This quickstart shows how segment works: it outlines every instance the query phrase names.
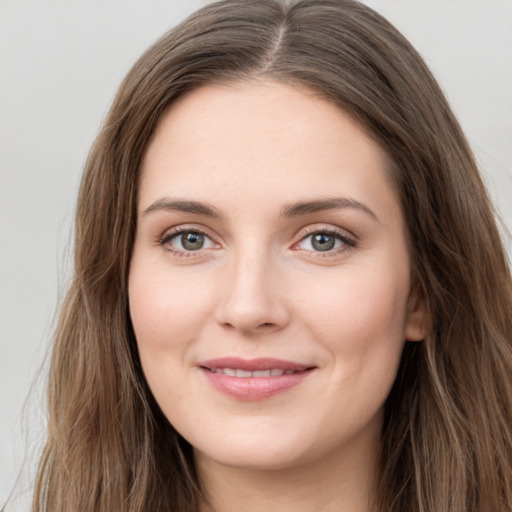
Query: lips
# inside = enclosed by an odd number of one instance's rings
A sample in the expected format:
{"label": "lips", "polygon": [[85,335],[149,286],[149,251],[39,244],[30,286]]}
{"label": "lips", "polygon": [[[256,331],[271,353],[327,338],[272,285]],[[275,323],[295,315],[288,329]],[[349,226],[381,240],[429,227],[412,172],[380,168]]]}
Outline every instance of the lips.
{"label": "lips", "polygon": [[315,367],[289,361],[271,358],[262,358],[249,360],[229,357],[201,362],[198,366],[214,389],[231,397],[243,400],[260,400],[272,397],[299,384],[312,373]]}

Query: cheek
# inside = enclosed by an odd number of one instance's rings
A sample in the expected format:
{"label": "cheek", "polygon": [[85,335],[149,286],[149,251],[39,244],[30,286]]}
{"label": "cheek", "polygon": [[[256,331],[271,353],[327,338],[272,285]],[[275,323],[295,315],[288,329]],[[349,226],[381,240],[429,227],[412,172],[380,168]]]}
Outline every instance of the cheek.
{"label": "cheek", "polygon": [[129,288],[130,313],[134,329],[139,345],[151,345],[155,347],[166,348],[171,344],[179,344],[191,338],[199,325],[208,312],[210,299],[204,288],[198,285],[196,281],[178,276],[167,276],[164,270],[156,268],[141,268],[137,265],[133,265],[130,273]]}
{"label": "cheek", "polygon": [[296,303],[302,305],[301,317],[309,319],[305,324],[305,328],[310,330],[310,336],[318,340],[327,351],[337,375],[344,381],[351,379],[366,379],[370,386],[372,379],[379,377],[385,383],[393,382],[405,339],[409,281],[408,274],[399,270],[393,273],[388,267],[385,273],[381,268],[359,271],[354,268],[348,268],[338,274],[332,276],[328,283],[312,282],[307,295],[303,295]]}
{"label": "cheek", "polygon": [[130,305],[130,313],[137,340],[140,345],[152,345],[157,346],[161,344],[166,345],[176,338],[169,333],[178,332],[185,334],[190,323],[188,317],[187,310],[180,312],[177,308],[180,304],[179,296],[170,286],[164,287],[150,283],[131,282],[129,295]]}
{"label": "cheek", "polygon": [[134,258],[130,272],[129,287],[130,314],[143,370],[152,392],[164,411],[172,409],[175,403],[185,399],[188,392],[186,388],[175,384],[182,381],[191,363],[191,355],[202,328],[211,316],[211,294],[200,284],[202,280],[183,272],[170,276],[169,269],[164,266],[156,264],[149,265]]}
{"label": "cheek", "polygon": [[167,277],[161,278],[157,276],[166,276],[165,270],[157,266],[132,264],[129,282],[129,298],[130,314],[138,348],[139,355],[144,374],[152,392],[165,414],[179,407],[189,399],[190,390],[181,384],[186,374],[190,351],[201,327],[207,308],[207,298],[183,279]]}
{"label": "cheek", "polygon": [[336,338],[337,333],[343,333],[343,338],[351,338],[356,345],[361,340],[366,339],[370,333],[390,331],[397,333],[402,333],[405,325],[408,290],[408,280],[404,275],[397,279],[389,275],[384,275],[378,272],[361,274],[349,270],[341,275],[330,278],[328,283],[312,282],[306,293],[297,291],[300,296],[296,303],[303,306],[303,315],[308,316],[317,327],[327,335],[330,331]]}

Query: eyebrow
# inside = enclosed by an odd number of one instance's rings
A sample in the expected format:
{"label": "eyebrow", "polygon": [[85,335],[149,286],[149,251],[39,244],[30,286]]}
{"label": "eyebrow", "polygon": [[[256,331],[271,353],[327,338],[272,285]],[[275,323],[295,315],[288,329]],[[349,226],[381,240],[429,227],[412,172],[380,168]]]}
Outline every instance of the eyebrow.
{"label": "eyebrow", "polygon": [[[364,212],[375,220],[379,221],[377,215],[366,205],[354,199],[341,197],[321,199],[307,201],[301,201],[284,206],[281,211],[281,217],[292,218],[328,210],[339,209],[353,208]],[[141,213],[146,215],[154,211],[163,210],[177,211],[205,216],[215,218],[222,218],[221,212],[213,206],[207,203],[188,200],[173,200],[169,198],[162,198],[155,201]]]}
{"label": "eyebrow", "polygon": [[301,216],[327,210],[352,208],[363,211],[375,220],[379,221],[377,215],[366,205],[354,199],[341,197],[335,197],[337,198],[332,198],[309,201],[297,202],[286,206],[281,210],[281,215],[288,218]]}
{"label": "eyebrow", "polygon": [[221,216],[220,211],[211,205],[201,202],[186,200],[174,200],[167,198],[161,198],[152,203],[149,207],[144,210],[143,215],[145,215],[158,210],[163,210],[178,211],[206,216],[216,218],[220,218]]}

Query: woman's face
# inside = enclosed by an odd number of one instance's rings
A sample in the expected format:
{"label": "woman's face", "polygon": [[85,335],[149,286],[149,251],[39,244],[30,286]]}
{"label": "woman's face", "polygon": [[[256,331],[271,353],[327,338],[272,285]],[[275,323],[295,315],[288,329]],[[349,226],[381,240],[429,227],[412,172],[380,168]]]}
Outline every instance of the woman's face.
{"label": "woman's face", "polygon": [[200,88],[184,96],[166,112],[148,146],[142,166],[137,229],[129,281],[130,310],[144,373],[160,408],[174,427],[195,447],[197,456],[217,463],[246,468],[282,468],[352,451],[374,449],[379,439],[383,406],[396,374],[404,342],[424,337],[422,304],[411,294],[410,267],[403,219],[396,195],[385,174],[386,156],[344,111],[309,92],[274,82],[251,82]]}

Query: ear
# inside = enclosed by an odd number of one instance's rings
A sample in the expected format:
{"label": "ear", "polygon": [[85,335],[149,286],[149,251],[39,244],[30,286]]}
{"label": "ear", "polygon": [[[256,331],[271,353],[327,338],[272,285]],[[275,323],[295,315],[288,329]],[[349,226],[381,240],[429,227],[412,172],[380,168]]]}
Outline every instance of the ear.
{"label": "ear", "polygon": [[405,329],[405,339],[408,341],[420,341],[424,339],[431,330],[431,316],[423,295],[417,287],[413,287],[408,298],[407,315]]}

